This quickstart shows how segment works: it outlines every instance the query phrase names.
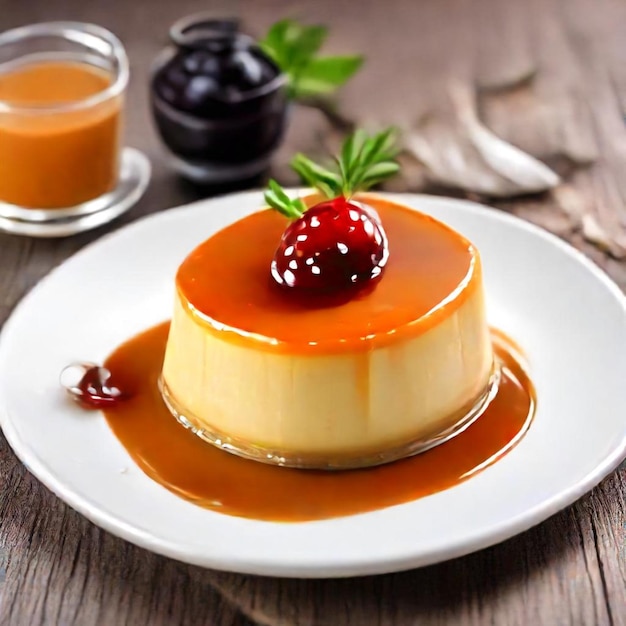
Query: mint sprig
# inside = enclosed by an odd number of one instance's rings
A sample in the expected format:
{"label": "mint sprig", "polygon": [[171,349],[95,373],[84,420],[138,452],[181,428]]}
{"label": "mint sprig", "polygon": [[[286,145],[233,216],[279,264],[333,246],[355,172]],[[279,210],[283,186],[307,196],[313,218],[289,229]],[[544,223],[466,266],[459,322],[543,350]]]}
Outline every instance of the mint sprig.
{"label": "mint sprig", "polygon": [[265,38],[259,42],[261,48],[278,66],[287,76],[290,97],[294,99],[313,99],[320,96],[328,95],[347,82],[360,68],[364,59],[359,55],[329,56],[316,56],[328,36],[328,29],[321,25],[307,26],[286,18],[274,24],[269,30]]}
{"label": "mint sprig", "polygon": [[297,154],[291,162],[291,166],[309,186],[317,188],[330,199],[340,195],[348,198],[358,191],[365,190],[398,172],[399,166],[394,159],[397,153],[395,146],[395,134],[393,128],[369,137],[364,130],[357,130],[344,141],[339,157],[337,157],[333,168],[328,168],[318,164],[302,154]]}
{"label": "mint sprig", "polygon": [[290,219],[298,219],[306,210],[306,206],[302,200],[298,198],[294,199],[290,198],[281,187],[274,179],[270,179],[268,183],[268,188],[265,192],[264,197],[266,203],[273,208]]}
{"label": "mint sprig", "polygon": [[[362,130],[357,130],[344,141],[339,155],[331,167],[325,167],[313,161],[299,152],[293,159],[290,165],[307,185],[318,190],[329,199],[341,196],[348,198],[358,191],[363,191],[398,172],[399,166],[394,159],[397,153],[395,145],[395,133],[393,129],[389,129],[370,136]],[[266,203],[290,219],[298,219],[306,210],[306,206],[301,199],[291,199],[275,180],[270,179],[265,195]]]}

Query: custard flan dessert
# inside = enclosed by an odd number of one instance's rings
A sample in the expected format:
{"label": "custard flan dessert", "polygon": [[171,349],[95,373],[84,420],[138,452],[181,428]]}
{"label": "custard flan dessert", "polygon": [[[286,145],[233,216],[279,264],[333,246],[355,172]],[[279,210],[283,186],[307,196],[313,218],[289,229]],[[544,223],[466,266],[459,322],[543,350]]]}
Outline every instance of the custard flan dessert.
{"label": "custard flan dessert", "polygon": [[260,210],[222,229],[190,253],[177,271],[174,309],[160,382],[165,402],[177,419],[207,440],[229,451],[263,461],[299,467],[335,468],[365,466],[390,461],[427,448],[453,435],[478,416],[488,401],[497,377],[485,309],[480,254],[467,239],[437,220],[394,201],[368,193],[356,193],[347,198],[341,195],[320,203],[318,198],[291,202],[275,185],[265,197],[293,220],[272,209]]}

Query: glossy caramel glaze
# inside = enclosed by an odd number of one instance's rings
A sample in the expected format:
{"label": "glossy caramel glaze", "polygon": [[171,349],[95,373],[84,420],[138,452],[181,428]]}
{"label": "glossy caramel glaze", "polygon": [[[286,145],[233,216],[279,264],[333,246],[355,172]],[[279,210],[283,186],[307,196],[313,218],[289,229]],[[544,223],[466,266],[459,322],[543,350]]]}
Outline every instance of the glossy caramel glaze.
{"label": "glossy caramel glaze", "polygon": [[502,380],[497,395],[477,422],[450,441],[415,457],[370,469],[333,472],[286,469],[243,459],[218,449],[204,442],[177,422],[165,407],[157,387],[169,325],[164,323],[140,334],[119,347],[106,361],[105,366],[112,372],[111,383],[117,385],[129,398],[104,412],[112,430],[137,464],[148,476],[176,494],[201,506],[227,514],[257,519],[294,522],[325,519],[370,511],[404,503],[453,487],[498,460],[518,442],[530,425],[535,405],[533,385],[499,333],[496,337],[495,350],[502,362]]}
{"label": "glossy caramel glaze", "polygon": [[226,227],[196,248],[180,266],[177,276],[178,293],[192,315],[206,320],[208,328],[226,340],[255,345],[259,349],[295,353],[328,353],[366,350],[424,332],[451,314],[481,282],[479,254],[466,239],[438,221],[401,205],[367,194],[356,197],[376,208],[388,236],[390,256],[382,278],[375,287],[345,302],[315,300],[315,305],[281,289],[270,277],[270,264],[288,220],[272,209],[255,213]]}

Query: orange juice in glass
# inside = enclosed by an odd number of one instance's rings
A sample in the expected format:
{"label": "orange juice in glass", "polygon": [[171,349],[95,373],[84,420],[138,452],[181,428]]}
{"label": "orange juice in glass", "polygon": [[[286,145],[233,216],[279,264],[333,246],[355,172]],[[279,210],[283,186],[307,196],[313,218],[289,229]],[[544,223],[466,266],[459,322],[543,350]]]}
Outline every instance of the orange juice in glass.
{"label": "orange juice in glass", "polygon": [[7,31],[0,35],[0,216],[23,219],[55,219],[62,214],[83,214],[99,208],[92,201],[110,192],[117,183],[120,167],[123,101],[128,79],[128,62],[123,46],[117,38],[105,29],[93,25],[70,22],[53,22],[36,24]]}

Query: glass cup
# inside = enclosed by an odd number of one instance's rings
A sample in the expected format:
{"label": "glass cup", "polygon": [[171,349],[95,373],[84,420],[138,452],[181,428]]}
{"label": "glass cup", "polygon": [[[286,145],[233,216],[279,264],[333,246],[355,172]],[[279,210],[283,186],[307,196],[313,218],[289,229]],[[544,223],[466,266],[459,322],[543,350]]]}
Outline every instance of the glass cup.
{"label": "glass cup", "polygon": [[121,42],[108,30],[94,25],[74,22],[49,22],[20,27],[0,34],[0,217],[28,221],[44,221],[93,213],[103,208],[97,199],[104,197],[117,186],[120,170],[123,103],[129,75],[128,60]]}

